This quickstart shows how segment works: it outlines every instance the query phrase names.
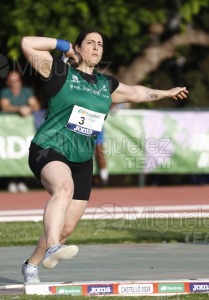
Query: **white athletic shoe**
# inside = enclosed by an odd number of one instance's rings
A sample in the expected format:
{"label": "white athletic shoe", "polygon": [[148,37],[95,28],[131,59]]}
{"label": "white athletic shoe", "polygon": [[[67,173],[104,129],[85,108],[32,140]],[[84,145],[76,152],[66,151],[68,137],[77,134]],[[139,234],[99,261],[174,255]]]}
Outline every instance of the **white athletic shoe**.
{"label": "white athletic shoe", "polygon": [[24,193],[28,192],[29,190],[25,183],[21,182],[20,181],[17,185],[18,191]]}
{"label": "white athletic shoe", "polygon": [[38,276],[38,266],[30,263],[27,263],[27,265],[25,260],[22,266],[22,273],[24,278],[24,282],[27,283],[36,283],[40,282],[40,280]]}
{"label": "white athletic shoe", "polygon": [[13,193],[17,193],[18,191],[18,187],[16,183],[14,182],[10,182],[8,186],[8,192]]}
{"label": "white athletic shoe", "polygon": [[68,245],[55,244],[57,245],[55,245],[51,247],[46,251],[44,259],[42,263],[45,268],[54,268],[57,264],[59,261],[63,260],[70,259],[75,256],[78,252],[78,247],[74,245],[66,246]]}

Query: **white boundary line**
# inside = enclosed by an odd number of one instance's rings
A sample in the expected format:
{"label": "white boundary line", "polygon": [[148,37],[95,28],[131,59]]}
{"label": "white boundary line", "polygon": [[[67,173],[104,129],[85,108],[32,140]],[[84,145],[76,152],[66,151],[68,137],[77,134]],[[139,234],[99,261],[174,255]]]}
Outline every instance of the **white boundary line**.
{"label": "white boundary line", "polygon": [[[9,289],[24,289],[25,288],[25,284],[12,284],[14,285],[9,284],[11,285],[0,286],[0,290]],[[0,298],[1,300],[1,296]]]}
{"label": "white boundary line", "polygon": [[[143,218],[205,218],[209,218],[209,205],[193,205],[171,206],[121,206],[114,204],[104,204],[97,207],[92,208],[87,208],[82,218],[84,220],[113,219],[111,220],[120,219],[124,219],[133,220]],[[30,221],[38,222],[43,220],[43,209],[37,209],[33,210],[10,210],[0,211],[0,222]]]}

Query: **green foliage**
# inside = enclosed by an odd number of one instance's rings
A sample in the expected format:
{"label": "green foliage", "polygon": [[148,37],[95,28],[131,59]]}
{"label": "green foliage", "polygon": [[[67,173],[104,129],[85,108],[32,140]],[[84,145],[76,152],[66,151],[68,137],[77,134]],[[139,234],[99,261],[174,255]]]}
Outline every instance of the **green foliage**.
{"label": "green foliage", "polygon": [[187,23],[193,22],[192,21],[193,17],[199,14],[201,9],[204,8],[208,8],[209,4],[209,0],[187,0],[186,2],[185,0],[180,10],[182,15]]}
{"label": "green foliage", "polygon": [[139,52],[140,48],[144,46],[149,39],[149,26],[156,23],[167,24],[171,15],[181,13],[187,22],[191,22],[193,16],[199,13],[201,8],[208,6],[208,0],[188,1],[180,8],[175,3],[170,4],[167,0],[155,1],[133,1],[117,0],[113,1],[109,0],[87,0],[89,1],[63,0],[52,1],[46,0],[41,0],[34,2],[31,0],[15,0],[5,2],[1,7],[1,31],[0,35],[6,42],[7,53],[10,58],[17,58],[22,54],[19,47],[21,38],[26,35],[35,35],[55,37],[59,37],[70,40],[73,42],[79,32],[86,28],[96,28],[100,30],[107,36],[110,46],[114,59],[118,57],[117,64],[122,60],[127,63],[133,55]]}
{"label": "green foliage", "polygon": [[[177,33],[189,26],[209,32],[209,20],[208,16],[209,0],[198,0],[172,1],[160,0],[156,1],[148,0],[135,0],[131,1],[121,0],[55,0],[57,1],[43,0],[36,1],[28,0],[2,0],[0,13],[1,21],[1,28],[0,32],[1,44],[1,48],[0,52],[4,54],[11,60],[22,59],[22,53],[20,47],[21,38],[26,35],[33,35],[46,36],[58,38],[68,39],[73,43],[76,37],[81,30],[88,28],[95,28],[103,32],[107,39],[103,61],[108,62],[109,67],[113,73],[117,71],[120,66],[130,64],[136,56],[142,54],[144,49],[154,43],[158,44],[168,39]],[[163,89],[182,84],[186,85],[190,91],[190,106],[208,106],[208,59],[206,58],[207,48],[202,51],[203,55],[199,55],[199,48],[189,47],[185,47],[186,51],[181,49],[177,50],[175,56],[161,65],[158,70],[147,76],[141,84],[145,84],[151,87]],[[159,101],[161,102],[143,104],[143,107],[164,107],[172,105],[170,101]],[[178,57],[182,56],[186,58],[185,66],[179,71],[177,64]],[[155,32],[156,28],[161,28],[162,32]],[[179,104],[173,103],[174,107]],[[181,71],[181,78],[178,77]]]}

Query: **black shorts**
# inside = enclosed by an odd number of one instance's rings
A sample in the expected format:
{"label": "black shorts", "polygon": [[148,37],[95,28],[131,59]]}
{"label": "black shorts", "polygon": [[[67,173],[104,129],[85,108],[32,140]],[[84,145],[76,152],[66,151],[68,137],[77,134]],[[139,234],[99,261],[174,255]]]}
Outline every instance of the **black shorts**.
{"label": "black shorts", "polygon": [[33,172],[37,179],[41,181],[41,171],[46,164],[53,161],[60,161],[68,165],[71,170],[74,184],[74,192],[73,199],[84,200],[89,200],[90,195],[92,186],[93,164],[93,158],[85,162],[77,163],[68,161],[62,154],[58,152],[51,148],[44,149],[32,142],[29,151],[29,166],[32,172]]}

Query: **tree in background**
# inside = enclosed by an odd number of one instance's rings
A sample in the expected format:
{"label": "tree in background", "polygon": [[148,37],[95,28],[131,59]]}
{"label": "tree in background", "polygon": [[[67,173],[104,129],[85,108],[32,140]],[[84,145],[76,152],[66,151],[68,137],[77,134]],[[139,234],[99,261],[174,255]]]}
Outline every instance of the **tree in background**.
{"label": "tree in background", "polygon": [[[209,20],[208,16],[209,8],[209,0],[176,0],[172,1],[160,0],[156,1],[148,0],[134,0],[130,1],[122,0],[80,0],[58,0],[54,1],[44,0],[35,1],[29,0],[12,0],[8,1],[2,0],[1,5],[1,27],[0,36],[2,43],[0,52],[12,60],[17,59],[24,64],[20,49],[20,41],[23,35],[34,35],[47,36],[68,39],[73,42],[78,33],[85,28],[96,28],[102,31],[107,37],[107,46],[104,58],[104,62],[100,67],[112,73],[122,82],[129,84],[144,84],[159,88],[169,88],[174,85],[186,85],[190,91],[190,100],[183,103],[193,107],[208,107],[209,101],[209,56],[208,52],[209,40]],[[163,107],[180,105],[184,102],[172,102],[166,101],[149,103],[150,107]]]}

